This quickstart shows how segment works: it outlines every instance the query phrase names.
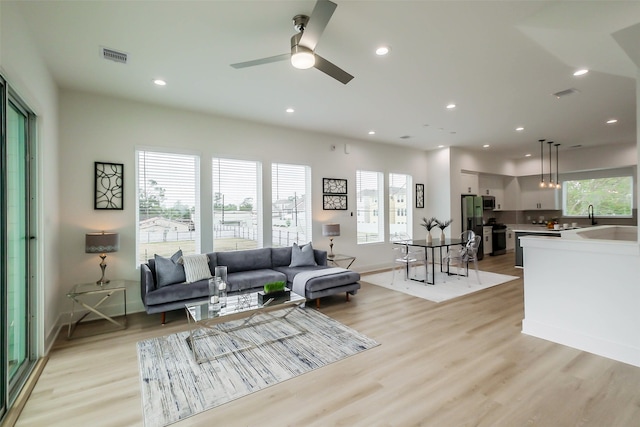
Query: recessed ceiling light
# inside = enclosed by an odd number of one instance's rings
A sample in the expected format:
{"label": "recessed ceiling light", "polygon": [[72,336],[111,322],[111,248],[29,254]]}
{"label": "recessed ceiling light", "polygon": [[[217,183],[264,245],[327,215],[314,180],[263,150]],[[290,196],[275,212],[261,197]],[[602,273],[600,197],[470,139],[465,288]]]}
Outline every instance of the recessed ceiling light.
{"label": "recessed ceiling light", "polygon": [[153,83],[159,86],[165,86],[167,84],[166,81],[165,81],[161,79],[155,79],[154,78]]}
{"label": "recessed ceiling light", "polygon": [[616,119],[611,119],[606,122],[608,124],[613,124],[617,123],[618,120]]}
{"label": "recessed ceiling light", "polygon": [[524,129],[524,127],[518,127],[514,130],[519,131],[523,131]]}
{"label": "recessed ceiling light", "polygon": [[489,144],[485,144],[484,146],[483,144],[483,148],[488,148],[491,146]]}
{"label": "recessed ceiling light", "polygon": [[581,76],[586,74],[590,71],[587,69],[579,69],[572,74],[575,76]]}
{"label": "recessed ceiling light", "polygon": [[382,56],[386,55],[390,52],[391,48],[388,46],[380,46],[375,50],[376,55]]}
{"label": "recessed ceiling light", "polygon": [[368,134],[371,135],[375,135],[376,132],[372,130],[373,131],[369,131]]}
{"label": "recessed ceiling light", "polygon": [[286,111],[288,113],[293,113],[295,110],[292,108],[287,108]]}
{"label": "recessed ceiling light", "polygon": [[456,104],[450,103],[452,104],[449,104],[445,107],[448,109],[452,109],[456,108]]}
{"label": "recessed ceiling light", "polygon": [[533,156],[529,153],[525,154],[525,157],[529,157]]}
{"label": "recessed ceiling light", "polygon": [[442,145],[438,145],[438,148],[443,148],[446,146]]}

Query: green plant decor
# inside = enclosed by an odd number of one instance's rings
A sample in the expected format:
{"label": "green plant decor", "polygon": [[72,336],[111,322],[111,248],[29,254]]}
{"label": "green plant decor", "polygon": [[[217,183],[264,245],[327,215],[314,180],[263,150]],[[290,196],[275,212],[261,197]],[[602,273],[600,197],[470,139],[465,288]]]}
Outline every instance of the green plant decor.
{"label": "green plant decor", "polygon": [[283,291],[285,288],[286,283],[283,281],[279,281],[275,282],[271,282],[264,285],[264,292],[268,294],[269,293]]}
{"label": "green plant decor", "polygon": [[453,222],[453,219],[451,219],[444,221],[440,221],[436,219],[435,221],[438,227],[443,231]]}
{"label": "green plant decor", "polygon": [[429,231],[436,226],[436,221],[437,221],[435,217],[432,217],[428,219],[425,217],[423,217],[423,222],[420,224],[428,231]]}

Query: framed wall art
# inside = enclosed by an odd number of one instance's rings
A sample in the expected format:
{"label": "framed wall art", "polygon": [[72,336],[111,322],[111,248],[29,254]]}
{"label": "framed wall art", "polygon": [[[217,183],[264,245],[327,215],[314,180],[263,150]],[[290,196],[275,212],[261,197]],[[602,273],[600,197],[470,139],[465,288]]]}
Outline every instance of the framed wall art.
{"label": "framed wall art", "polygon": [[94,209],[99,210],[123,210],[123,180],[124,164],[116,163],[94,162],[95,174],[95,185],[94,190],[95,194]]}
{"label": "framed wall art", "polygon": [[424,184],[416,184],[415,196],[416,200],[416,208],[424,208]]}
{"label": "framed wall art", "polygon": [[347,194],[347,179],[323,178],[323,193],[328,194]]}
{"label": "framed wall art", "polygon": [[323,210],[347,210],[347,195],[338,195],[324,194],[323,197]]}

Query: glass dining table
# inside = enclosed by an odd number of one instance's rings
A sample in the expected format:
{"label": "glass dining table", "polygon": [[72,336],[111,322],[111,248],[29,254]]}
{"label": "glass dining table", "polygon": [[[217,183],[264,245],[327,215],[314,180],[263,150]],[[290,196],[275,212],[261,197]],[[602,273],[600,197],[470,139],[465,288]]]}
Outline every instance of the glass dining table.
{"label": "glass dining table", "polygon": [[[430,243],[426,239],[420,240],[407,240],[392,242],[395,244],[406,246],[420,247],[424,248],[425,254],[425,279],[410,278],[408,274],[409,264],[406,265],[407,271],[407,276],[412,280],[423,282],[431,285],[435,284],[435,266],[436,262],[435,253],[435,249],[439,250],[440,261],[443,257],[443,248],[447,249],[451,246],[462,245],[466,242],[459,238],[446,238],[442,240],[438,238],[434,238]],[[440,266],[440,272],[449,274],[448,265],[446,271],[441,261]],[[429,281],[429,262],[431,262],[431,281]],[[429,249],[431,257],[429,257]]]}

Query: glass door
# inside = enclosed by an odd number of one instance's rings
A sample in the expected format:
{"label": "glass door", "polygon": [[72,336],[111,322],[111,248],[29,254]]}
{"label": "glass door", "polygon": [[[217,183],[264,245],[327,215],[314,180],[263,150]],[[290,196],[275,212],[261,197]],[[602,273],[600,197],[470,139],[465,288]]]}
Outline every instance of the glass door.
{"label": "glass door", "polygon": [[0,358],[1,364],[0,381],[0,420],[5,415],[23,386],[36,361],[35,346],[35,330],[32,326],[34,301],[32,289],[31,273],[33,262],[30,237],[31,211],[31,146],[35,117],[7,87],[5,81],[0,78],[0,113],[2,118],[0,178],[0,254]]}

